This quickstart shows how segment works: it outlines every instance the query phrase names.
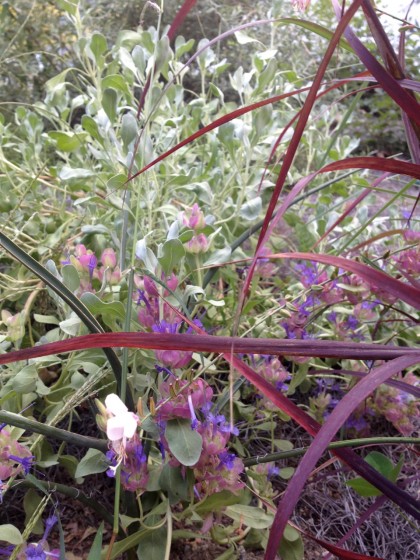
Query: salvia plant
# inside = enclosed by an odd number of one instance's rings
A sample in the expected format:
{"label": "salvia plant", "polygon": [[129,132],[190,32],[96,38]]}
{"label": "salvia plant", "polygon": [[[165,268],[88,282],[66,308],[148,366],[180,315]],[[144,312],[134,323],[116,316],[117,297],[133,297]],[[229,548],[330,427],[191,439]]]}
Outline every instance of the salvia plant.
{"label": "salvia plant", "polygon": [[[395,519],[420,521],[420,506],[412,490],[420,389],[416,372],[420,359],[417,330],[420,305],[420,238],[416,185],[420,178],[420,84],[406,71],[405,44],[419,29],[407,19],[400,19],[397,47],[384,29],[380,11],[371,0],[275,2],[265,19],[244,23],[199,44],[177,33],[197,0],[185,0],[170,26],[163,25],[164,3],[146,2],[156,24],[118,33],[114,44],[84,24],[90,2],[60,0],[57,5],[74,29],[71,62],[46,83],[43,101],[7,106],[0,117],[1,260],[0,410],[0,558],[25,559],[73,558],[65,520],[67,500],[91,511],[99,525],[84,558],[169,559],[175,542],[191,540],[197,556],[203,543],[214,542],[219,559],[244,558],[250,549],[268,560],[306,558],[303,543],[311,539],[336,558],[377,558],[377,551],[367,545],[359,552],[352,537],[384,504],[393,504]],[[342,488],[335,500],[346,499],[346,492],[376,500],[360,510],[339,541],[334,534],[321,538],[292,516],[309,478],[316,485],[319,476],[338,477]],[[351,126],[353,114],[367,96],[372,106],[379,91],[399,111],[407,148],[403,154],[365,155]],[[226,42],[247,61],[241,67],[221,55]],[[412,547],[392,557],[415,558]],[[189,89],[189,77],[198,78],[199,88]],[[290,57],[282,58],[282,36]],[[366,112],[366,129],[376,116]]]}

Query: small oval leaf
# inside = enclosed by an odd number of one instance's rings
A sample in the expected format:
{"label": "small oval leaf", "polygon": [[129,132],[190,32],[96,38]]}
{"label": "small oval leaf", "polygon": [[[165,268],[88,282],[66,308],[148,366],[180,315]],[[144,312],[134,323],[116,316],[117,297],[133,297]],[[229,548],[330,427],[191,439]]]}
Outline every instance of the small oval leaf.
{"label": "small oval leaf", "polygon": [[196,464],[201,454],[202,446],[202,436],[191,428],[191,421],[187,419],[176,418],[167,422],[165,433],[169,448],[171,452],[180,463],[186,466],[192,466]]}

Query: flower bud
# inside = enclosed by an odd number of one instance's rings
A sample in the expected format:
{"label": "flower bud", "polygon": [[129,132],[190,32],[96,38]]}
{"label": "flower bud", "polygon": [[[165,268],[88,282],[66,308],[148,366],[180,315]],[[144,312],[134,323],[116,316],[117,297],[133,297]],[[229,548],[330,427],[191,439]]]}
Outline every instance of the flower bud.
{"label": "flower bud", "polygon": [[208,250],[209,244],[208,238],[202,233],[198,235],[193,237],[186,245],[186,250],[190,253],[195,254],[204,253]]}
{"label": "flower bud", "polygon": [[117,258],[115,252],[112,248],[106,248],[103,252],[101,256],[101,260],[102,264],[106,267],[115,268],[115,267],[117,263]]}

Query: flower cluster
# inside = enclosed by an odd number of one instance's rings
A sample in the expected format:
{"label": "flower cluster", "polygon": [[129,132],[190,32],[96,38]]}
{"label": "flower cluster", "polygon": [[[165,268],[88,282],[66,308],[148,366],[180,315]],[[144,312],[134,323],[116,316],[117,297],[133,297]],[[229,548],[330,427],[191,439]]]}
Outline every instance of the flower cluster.
{"label": "flower cluster", "polygon": [[15,314],[10,313],[8,310],[3,309],[1,312],[1,322],[6,326],[7,330],[7,339],[12,342],[18,342],[24,337],[25,333],[25,317],[23,312],[19,312]]}
{"label": "flower cluster", "polygon": [[[54,515],[46,519],[45,526],[45,530],[41,540],[36,543],[29,543],[24,545],[16,556],[17,560],[47,560],[56,558],[60,558],[60,553],[59,549],[50,550],[50,548],[47,541],[52,529],[57,521],[57,517]],[[15,549],[15,545],[10,545],[5,547],[0,547],[0,559],[5,560],[10,558]]]}
{"label": "flower cluster", "polygon": [[194,231],[194,235],[185,245],[186,250],[190,253],[194,254],[205,253],[209,247],[209,241],[206,235],[201,231],[205,228],[206,224],[203,212],[200,209],[196,202],[192,207],[180,214],[180,219],[184,226],[188,227]]}
{"label": "flower cluster", "polygon": [[[47,541],[52,529],[57,522],[57,518],[54,514],[45,521],[45,530],[41,540],[36,543],[28,543],[17,556],[17,560],[42,560],[57,559],[61,558],[59,549],[50,550],[50,548]],[[11,549],[10,553],[13,551],[14,547],[7,547]],[[1,556],[1,549],[0,554]]]}
{"label": "flower cluster", "polygon": [[310,5],[311,0],[292,0],[292,6],[296,9],[302,12],[307,10]]}
{"label": "flower cluster", "polygon": [[415,278],[420,275],[420,243],[414,248],[405,250],[398,255],[394,259],[396,263],[398,270],[405,275],[413,276]]}
{"label": "flower cluster", "polygon": [[4,429],[0,429],[0,482],[22,473],[28,474],[32,465],[33,457],[31,453],[28,449],[12,438],[9,432]]}
{"label": "flower cluster", "polygon": [[[278,358],[271,356],[263,356],[261,363],[255,366],[255,369],[260,375],[274,386],[280,391],[288,391],[288,386],[286,381],[289,381],[291,377],[288,371],[283,366]],[[259,401],[266,410],[273,411],[278,410],[278,408],[269,398],[262,395],[260,401]]]}
{"label": "flower cluster", "polygon": [[253,482],[253,487],[260,497],[271,500],[275,498],[277,493],[274,489],[271,481],[280,474],[280,468],[276,466],[274,462],[268,462],[266,463],[261,463],[253,466],[248,473]]}
{"label": "flower cluster", "polygon": [[130,412],[126,406],[116,394],[109,394],[105,400],[105,407],[97,400],[97,406],[101,414],[97,416],[97,421],[100,428],[106,431],[111,447],[106,456],[110,463],[110,466],[107,472],[108,476],[114,477],[118,467],[121,467],[121,482],[124,488],[131,491],[144,491],[146,487],[148,480],[147,458],[145,454],[141,443],[136,432],[140,421],[139,417],[134,413]]}
{"label": "flower cluster", "polygon": [[358,277],[354,275],[344,275],[340,278],[340,282],[336,279],[330,281],[326,271],[319,272],[316,264],[310,263],[298,264],[295,268],[299,275],[299,280],[304,287],[310,290],[306,297],[294,303],[296,310],[286,319],[280,322],[286,333],[286,337],[292,339],[309,339],[313,335],[306,329],[313,317],[324,308],[339,303],[349,303],[352,307],[351,316],[333,310],[326,315],[330,328],[340,340],[364,340],[363,324],[374,321],[377,316],[376,309],[379,302],[376,298],[369,301],[368,297],[373,293],[385,301],[390,302],[393,296],[374,286],[370,286]]}
{"label": "flower cluster", "polygon": [[165,380],[160,386],[161,399],[157,404],[157,417],[162,433],[162,442],[165,453],[169,458],[169,465],[174,466],[180,466],[179,462],[171,453],[163,433],[167,421],[176,418],[191,418],[191,428],[201,435],[203,444],[200,456],[196,464],[192,466],[195,482],[195,492],[200,496],[212,494],[226,489],[234,493],[243,488],[243,483],[238,479],[244,468],[242,460],[229,451],[227,447],[231,434],[237,435],[238,431],[228,423],[223,415],[211,412],[211,401],[213,394],[212,388],[201,378],[190,383],[186,381],[178,380],[173,384]]}
{"label": "flower cluster", "polygon": [[[392,423],[397,430],[404,436],[409,436],[419,428],[418,422],[420,409],[420,403],[413,395],[388,385],[381,385],[369,400],[370,407],[376,412],[384,415],[387,420]],[[409,374],[404,377],[404,382],[413,385],[419,385],[419,381],[414,374]]]}
{"label": "flower cluster", "polygon": [[79,295],[85,292],[93,292],[95,291],[92,285],[94,279],[99,280],[100,284],[106,282],[111,285],[117,285],[121,279],[121,272],[117,264],[117,258],[113,248],[108,248],[104,250],[100,259],[101,265],[98,269],[98,260],[96,256],[92,251],[88,249],[82,244],[77,244],[74,248],[72,254],[67,254],[66,258],[61,261],[62,266],[71,264],[75,267],[79,274],[80,280],[80,286],[78,291]]}
{"label": "flower cluster", "polygon": [[131,439],[126,442],[124,450],[124,457],[121,462],[118,454],[113,448],[107,452],[106,456],[110,463],[110,467],[107,471],[107,475],[113,478],[115,475],[116,469],[119,464],[121,465],[121,484],[126,490],[143,492],[146,488],[149,478],[147,463],[147,457],[144,451],[143,446],[136,433]]}
{"label": "flower cluster", "polygon": [[[138,321],[147,329],[153,332],[165,334],[165,333],[174,334],[179,332],[182,324],[182,320],[172,307],[161,298],[156,285],[149,277],[145,276],[142,280],[137,279],[137,285],[140,286],[137,291],[138,295],[137,303],[140,307],[138,314]],[[166,367],[177,369],[182,368],[188,365],[192,356],[192,352],[176,350],[156,350],[155,353],[157,360]],[[170,291],[174,291],[178,285],[178,278],[173,274],[163,279]],[[162,297],[167,297],[169,294],[165,289]]]}

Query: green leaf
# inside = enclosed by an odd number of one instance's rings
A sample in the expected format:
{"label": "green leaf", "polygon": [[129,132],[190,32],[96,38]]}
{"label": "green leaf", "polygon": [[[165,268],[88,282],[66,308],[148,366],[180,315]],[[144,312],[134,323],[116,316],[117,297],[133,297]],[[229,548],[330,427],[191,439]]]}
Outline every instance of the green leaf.
{"label": "green leaf", "polygon": [[308,228],[307,224],[303,223],[297,223],[295,227],[296,234],[298,238],[299,246],[299,250],[303,252],[309,251],[314,244],[316,243],[317,239]]}
{"label": "green leaf", "polygon": [[164,35],[158,42],[156,48],[156,69],[160,70],[162,66],[171,59],[171,53],[168,35]]}
{"label": "green leaf", "polygon": [[96,62],[98,63],[101,55],[108,49],[106,38],[102,34],[98,33],[94,33],[90,41],[90,49],[95,58]]}
{"label": "green leaf", "polygon": [[277,449],[281,451],[291,451],[294,447],[293,443],[288,440],[276,439],[273,442]]}
{"label": "green leaf", "polygon": [[12,389],[19,393],[23,394],[28,393],[35,391],[38,375],[36,367],[34,364],[29,364],[21,369],[12,379],[11,384]]}
{"label": "green leaf", "polygon": [[[115,560],[120,557],[126,551],[131,549],[144,539],[151,531],[150,529],[140,529],[140,530],[126,538],[122,540],[115,543],[112,548],[112,552],[110,558],[111,560]],[[109,559],[108,552],[108,546],[106,549],[102,551],[100,556],[101,560]]]}
{"label": "green leaf", "polygon": [[242,497],[234,494],[227,490],[223,490],[223,491],[213,494],[208,497],[202,502],[196,506],[194,511],[201,516],[205,516],[209,513],[219,511],[226,507],[231,505],[236,504],[241,501]]}
{"label": "green leaf", "polygon": [[76,179],[80,179],[90,177],[95,175],[95,172],[91,170],[83,168],[72,168],[64,165],[59,173],[59,178],[63,181],[71,180]]}
{"label": "green leaf", "polygon": [[180,36],[177,36],[175,40],[175,50],[176,58],[180,59],[182,55],[188,52],[193,48],[195,41],[194,39],[189,39],[186,43],[184,37]]}
{"label": "green leaf", "polygon": [[[27,526],[31,519],[34,514],[40,505],[42,500],[41,496],[37,493],[35,489],[29,489],[25,494],[23,502],[23,506],[25,513],[25,526]],[[38,516],[35,523],[31,528],[31,532],[37,535],[42,535],[44,531],[43,526],[42,519]]]}
{"label": "green leaf", "polygon": [[72,317],[62,321],[59,323],[60,329],[65,333],[71,336],[76,336],[80,334],[81,320],[79,317],[72,313]]}
{"label": "green leaf", "polygon": [[261,42],[254,38],[241,31],[236,31],[235,34],[236,39],[240,45],[248,44],[254,42],[258,43],[263,46],[264,46]]}
{"label": "green leaf", "polygon": [[143,261],[144,265],[147,269],[149,271],[153,273],[155,272],[158,262],[156,257],[151,249],[147,247],[145,238],[138,240],[136,246],[135,253],[137,258]]}
{"label": "green leaf", "polygon": [[75,150],[80,147],[81,143],[81,138],[74,133],[57,131],[51,131],[47,134],[56,141],[57,147],[60,151],[67,152],[71,152]]}
{"label": "green leaf", "polygon": [[53,324],[58,325],[60,320],[56,317],[52,315],[45,315],[34,313],[33,316],[34,320],[39,323],[46,324]]}
{"label": "green leaf", "polygon": [[233,520],[240,522],[249,527],[257,529],[265,529],[272,526],[274,516],[273,514],[264,512],[261,508],[239,504],[236,505],[228,506],[224,513]]}
{"label": "green leaf", "polygon": [[95,120],[91,117],[87,115],[83,115],[81,121],[82,126],[85,131],[89,133],[92,137],[100,142],[102,142],[102,137],[100,136],[98,126]]}
{"label": "green leaf", "polygon": [[304,556],[304,547],[302,539],[299,534],[298,539],[291,541],[284,538],[282,539],[279,546],[278,553],[282,560],[303,560]]}
{"label": "green leaf", "polygon": [[95,449],[89,449],[85,455],[80,461],[75,473],[75,478],[82,478],[89,475],[98,473],[102,473],[108,469],[108,465],[106,461],[105,455],[100,451]]}
{"label": "green leaf", "polygon": [[165,560],[166,556],[167,539],[168,537],[167,532],[167,528],[165,525],[152,531],[148,534],[145,537],[138,546],[137,551],[137,558],[140,560]]}
{"label": "green leaf", "polygon": [[138,132],[137,121],[136,117],[131,113],[127,113],[122,117],[121,128],[121,136],[124,146],[127,148],[132,141],[136,138]]}
{"label": "green leaf", "polygon": [[159,477],[158,485],[163,491],[167,492],[171,503],[176,503],[180,501],[187,501],[190,493],[190,484],[188,476],[183,476],[180,467],[172,467],[166,463],[163,467]]}
{"label": "green leaf", "polygon": [[283,538],[289,542],[293,542],[298,540],[300,536],[300,533],[294,528],[289,524],[287,524],[284,531]]}
{"label": "green leaf", "polygon": [[121,302],[117,301],[107,303],[102,301],[94,294],[89,292],[85,292],[80,298],[82,302],[89,310],[93,315],[101,315],[105,321],[108,319],[119,319],[124,320],[126,316],[126,311],[124,306]]}
{"label": "green leaf", "polygon": [[[373,451],[365,457],[366,462],[392,482],[396,481],[401,470],[404,460],[403,456],[395,466],[391,460],[380,452]],[[346,482],[346,484],[355,490],[360,495],[364,497],[374,497],[382,495],[382,492],[364,479],[360,477],[358,477]]]}
{"label": "green leaf", "polygon": [[108,88],[112,88],[125,94],[130,96],[130,90],[129,90],[125,80],[121,75],[117,74],[112,74],[103,78],[101,84],[103,90]]}
{"label": "green leaf", "polygon": [[77,13],[77,8],[79,1],[80,0],[57,0],[57,3],[58,7],[64,10],[69,14],[74,17]]}
{"label": "green leaf", "polygon": [[93,543],[88,555],[87,560],[99,560],[97,559],[101,557],[100,556],[102,545],[104,525],[104,522],[101,522],[96,535]]}
{"label": "green leaf", "polygon": [[66,69],[46,82],[45,87],[47,92],[51,92],[53,91],[59,86],[64,83],[65,83],[65,79],[67,74],[73,68],[66,68]]}
{"label": "green leaf", "polygon": [[293,475],[295,471],[296,470],[292,467],[285,467],[281,469],[280,468],[279,475],[280,477],[285,480],[289,480]]}
{"label": "green leaf", "polygon": [[124,186],[127,180],[127,176],[124,174],[120,173],[120,174],[115,175],[108,180],[107,183],[107,188],[111,190],[114,190],[119,189]]}
{"label": "green leaf", "polygon": [[206,266],[222,264],[230,260],[231,254],[231,248],[229,247],[225,247],[225,248],[218,250],[217,250],[211,254],[209,258],[203,263],[203,266]]}
{"label": "green leaf", "polygon": [[165,241],[161,247],[161,256],[158,257],[158,260],[162,267],[165,274],[168,275],[175,269],[185,255],[185,249],[182,243],[177,239],[172,239]]}
{"label": "green leaf", "polygon": [[72,292],[75,292],[80,286],[80,278],[78,273],[76,269],[73,265],[64,265],[61,270],[64,285]]}
{"label": "green leaf", "polygon": [[259,216],[262,209],[262,198],[258,196],[244,204],[240,209],[240,216],[248,220],[255,220]]}
{"label": "green leaf", "polygon": [[103,108],[106,114],[112,123],[114,122],[117,114],[117,102],[118,96],[116,90],[112,88],[108,88],[103,91],[102,102]]}
{"label": "green leaf", "polygon": [[9,524],[0,525],[0,541],[4,541],[9,543],[13,545],[19,545],[23,543],[23,539],[21,534],[19,530],[13,525]]}
{"label": "green leaf", "polygon": [[196,464],[201,454],[202,448],[202,438],[200,434],[191,428],[191,421],[183,418],[178,418],[168,421],[165,431],[165,436],[167,440],[170,451],[180,463],[186,466],[192,466]]}
{"label": "green leaf", "polygon": [[133,50],[131,54],[132,58],[133,61],[140,73],[140,74],[144,74],[146,69],[145,51],[144,50],[140,45],[136,45]]}

